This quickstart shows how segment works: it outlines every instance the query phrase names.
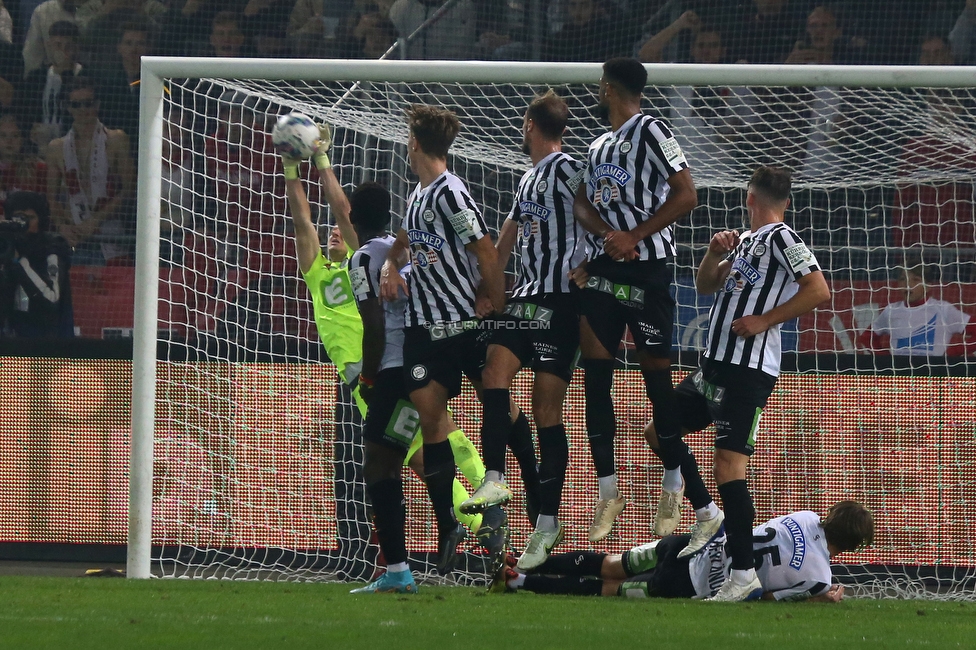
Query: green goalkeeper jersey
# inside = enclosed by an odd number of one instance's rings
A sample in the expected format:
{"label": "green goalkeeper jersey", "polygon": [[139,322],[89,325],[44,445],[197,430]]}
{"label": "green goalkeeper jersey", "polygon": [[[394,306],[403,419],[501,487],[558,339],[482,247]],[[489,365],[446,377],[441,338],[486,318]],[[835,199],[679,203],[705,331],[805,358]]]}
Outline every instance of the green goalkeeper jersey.
{"label": "green goalkeeper jersey", "polygon": [[351,286],[348,267],[352,254],[350,250],[342,262],[333,262],[324,256],[320,251],[308,272],[304,273],[304,279],[311,293],[315,321],[318,333],[331,360],[335,364],[340,376],[346,384],[353,384],[361,372],[363,327],[362,322]]}

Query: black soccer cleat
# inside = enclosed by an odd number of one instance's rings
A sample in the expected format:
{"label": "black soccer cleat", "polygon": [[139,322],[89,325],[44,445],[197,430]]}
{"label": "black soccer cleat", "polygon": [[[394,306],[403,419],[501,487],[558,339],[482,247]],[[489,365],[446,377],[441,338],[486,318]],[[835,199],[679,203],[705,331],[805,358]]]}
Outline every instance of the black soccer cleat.
{"label": "black soccer cleat", "polygon": [[457,548],[467,536],[465,529],[460,523],[457,523],[454,529],[440,539],[436,566],[437,572],[441,575],[447,575],[451,573],[457,565],[458,557],[458,553]]}

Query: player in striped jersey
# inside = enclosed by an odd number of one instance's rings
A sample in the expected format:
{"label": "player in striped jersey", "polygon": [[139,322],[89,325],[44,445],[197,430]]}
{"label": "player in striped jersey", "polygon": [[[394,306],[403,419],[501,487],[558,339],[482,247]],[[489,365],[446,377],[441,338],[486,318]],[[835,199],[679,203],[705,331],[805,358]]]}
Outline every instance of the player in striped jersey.
{"label": "player in striped jersey", "polygon": [[551,91],[531,101],[523,120],[523,149],[534,165],[521,179],[513,206],[500,231],[498,242],[499,264],[503,269],[518,238],[521,262],[512,296],[487,349],[486,366],[482,374],[484,413],[482,431],[482,446],[486,469],[486,481],[461,508],[498,503],[512,495],[504,479],[506,445],[510,430],[509,420],[510,384],[523,365],[535,370],[532,404],[540,448],[540,513],[518,566],[525,569],[540,565],[563,537],[563,529],[557,518],[568,459],[568,444],[561,409],[570,380],[579,343],[578,295],[567,274],[581,262],[582,249],[576,245],[581,231],[572,214],[573,200],[584,171],[582,164],[562,152],[562,137],[569,115],[565,102]]}
{"label": "player in striped jersey", "polygon": [[[479,389],[485,351],[476,304],[479,290],[489,299],[493,311],[500,312],[504,305],[504,277],[495,250],[479,209],[461,179],[447,170],[447,153],[461,126],[451,111],[417,104],[408,110],[408,155],[412,169],[421,180],[408,199],[403,225],[389,251],[381,276],[381,292],[385,300],[397,300],[402,292],[407,298],[407,318],[404,341],[404,367],[411,400],[418,410],[422,432],[426,483],[437,520],[439,535],[439,557],[450,554],[464,536],[464,529],[457,522],[451,500],[451,487],[455,473],[454,455],[447,439],[457,428],[447,411],[448,400],[460,393],[462,375],[467,375]],[[527,440],[528,452],[516,452],[524,471],[535,469],[528,422],[512,401],[508,407],[521,440]],[[398,272],[409,260],[413,268],[407,281]]]}
{"label": "player in striped jersey", "polygon": [[[500,592],[521,589],[535,593],[700,599],[714,596],[728,575],[730,560],[725,549],[726,535],[719,534],[694,554],[682,556],[681,552],[690,539],[690,535],[675,535],[613,555],[588,551],[576,551],[553,556],[530,576],[505,567],[497,571],[489,591]],[[785,601],[838,602],[843,598],[844,586],[832,583],[830,560],[840,554],[872,544],[874,535],[873,514],[856,501],[844,500],[832,506],[823,520],[813,511],[799,511],[767,521],[753,529],[751,543],[761,586],[749,595],[754,599]]]}
{"label": "player in striped jersey", "polygon": [[[698,472],[682,471],[688,497],[698,515],[690,543],[679,555],[693,554],[721,529],[723,518],[732,563],[730,577],[712,600],[731,601],[746,599],[759,585],[750,543],[755,512],[746,481],[746,471],[750,455],[754,452],[760,417],[779,373],[781,356],[780,325],[810,311],[830,298],[828,286],[816,258],[792,229],[783,220],[790,201],[791,179],[788,170],[761,166],[750,178],[746,202],[751,228],[740,236],[735,230],[715,233],[697,271],[696,288],[701,295],[716,294],[710,312],[706,344],[700,368],[683,380],[676,390],[681,429],[679,436],[716,424],[714,476],[726,512],[719,512]],[[665,434],[651,423],[645,433],[653,449],[665,444]]]}
{"label": "player in striped jersey", "polygon": [[[575,216],[587,230],[602,239],[602,251],[596,247],[585,266],[586,282],[582,269],[573,275],[583,289],[581,299],[581,350],[584,361],[587,430],[599,483],[599,497],[589,538],[594,543],[608,536],[615,518],[626,504],[617,487],[614,452],[615,419],[611,394],[614,360],[625,329],[630,329],[658,430],[673,433],[674,444],[662,446],[659,454],[665,466],[665,484],[673,491],[681,490],[681,466],[689,457],[680,438],[670,366],[674,303],[669,290],[674,275],[670,263],[675,254],[672,224],[689,213],[697,204],[696,190],[682,150],[664,121],[641,113],[641,95],[647,79],[646,69],[636,59],[618,58],[605,62],[599,90],[599,112],[609,120],[612,129],[589,145],[586,181],[578,190],[574,205]],[[670,533],[656,517],[655,530],[660,535]]]}
{"label": "player in striped jersey", "polygon": [[[376,184],[365,183],[357,188],[350,203],[335,177],[328,156],[332,136],[327,126],[320,126],[321,145],[313,158],[324,194],[338,225],[331,229],[325,256],[322,250],[298,168],[301,161],[282,158],[288,202],[294,225],[299,265],[310,291],[319,336],[366,423],[364,435],[369,441],[369,433],[388,424],[390,429],[403,434],[398,442],[407,444],[394,466],[384,464],[389,455],[381,445],[390,441],[381,439],[378,446],[367,441],[363,472],[374,511],[380,546],[389,564],[385,583],[368,585],[364,591],[385,591],[401,561],[405,562],[402,514],[397,525],[395,509],[403,503],[402,491],[389,499],[390,485],[382,479],[394,474],[399,482],[401,464],[408,464],[423,478],[423,458],[418,439],[410,443],[415,434],[416,417],[409,417],[407,404],[384,405],[377,414],[368,414],[365,396],[376,378],[381,361],[394,364],[402,344],[403,304],[399,304],[399,320],[391,313],[389,352],[386,345],[384,314],[380,311],[378,328],[373,304],[363,308],[361,301],[365,271],[355,272],[369,262],[368,254],[358,251],[360,241],[374,248],[382,239],[389,221],[389,192]],[[449,439],[462,472],[475,485],[483,479],[484,470],[473,444],[458,430]],[[484,525],[481,514],[461,518],[487,547],[500,546],[492,532],[504,523],[504,513],[486,513],[489,525]],[[453,490],[455,504],[459,504],[469,497],[462,484],[455,479]],[[417,592],[408,572],[396,587],[399,592]],[[379,266],[386,257],[384,248],[379,254],[373,286],[378,288]],[[380,382],[382,395],[390,394],[385,382]],[[394,513],[391,521],[389,504],[393,504]],[[372,344],[364,346],[364,336]]]}

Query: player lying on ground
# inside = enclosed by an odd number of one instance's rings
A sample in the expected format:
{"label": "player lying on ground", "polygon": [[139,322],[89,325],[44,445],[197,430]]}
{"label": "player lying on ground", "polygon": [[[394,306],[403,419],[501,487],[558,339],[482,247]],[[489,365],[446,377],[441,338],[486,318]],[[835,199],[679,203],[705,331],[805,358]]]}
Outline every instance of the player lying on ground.
{"label": "player lying on ground", "polygon": [[572,375],[579,342],[578,292],[567,275],[582,260],[581,229],[573,217],[573,200],[583,174],[583,165],[562,152],[562,136],[570,115],[565,102],[551,91],[531,101],[523,120],[523,151],[530,156],[534,166],[522,178],[511,210],[502,227],[496,246],[501,268],[506,265],[517,238],[521,257],[512,296],[498,321],[501,326],[493,333],[482,375],[484,386],[484,414],[481,439],[486,469],[486,481],[461,508],[463,512],[470,504],[497,504],[506,502],[513,495],[504,478],[506,445],[510,434],[509,415],[510,385],[522,366],[534,370],[532,405],[539,443],[540,513],[518,567],[528,570],[542,563],[563,537],[563,527],[557,519],[568,460],[568,444],[563,419],[563,403]]}
{"label": "player lying on ground", "polygon": [[[313,158],[324,194],[338,225],[331,229],[327,247],[328,257],[323,254],[316,229],[311,219],[311,210],[298,170],[300,161],[284,158],[283,163],[288,201],[294,224],[299,265],[311,294],[318,333],[343,382],[349,385],[361,415],[368,420],[367,406],[361,395],[360,381],[364,364],[363,340],[364,324],[355,300],[349,273],[349,261],[360,240],[350,217],[353,208],[334,175],[328,156],[331,137],[327,126],[321,126],[321,144]],[[449,437],[458,464],[466,478],[475,486],[483,480],[484,469],[477,451],[459,429]],[[496,525],[482,526],[482,515],[461,516],[461,520],[487,544],[496,547],[501,518],[490,513],[489,517]],[[412,436],[413,441],[402,462],[410,465],[420,477],[424,477],[420,436]],[[376,219],[376,215],[370,215],[369,193],[365,193],[353,202],[362,204],[363,220]],[[468,498],[468,493],[461,483],[455,479],[453,489],[456,506]],[[385,226],[373,229],[363,241],[379,236]],[[378,358],[366,358],[370,373],[377,369],[371,364],[380,362]],[[389,223],[389,198],[386,194],[386,219]],[[417,420],[406,417],[406,425],[415,426]],[[388,562],[390,557],[381,540],[381,547]],[[370,330],[371,340],[376,339],[376,334]],[[406,426],[394,421],[391,426]]]}
{"label": "player lying on ground", "polygon": [[[522,573],[507,565],[496,573],[489,590],[495,592],[523,590],[548,594],[559,594],[703,599],[713,597],[727,579],[731,560],[725,552],[725,532],[721,531],[693,555],[679,557],[691,535],[672,535],[614,556],[586,550],[554,555],[530,574]],[[869,510],[855,501],[845,500],[834,505],[823,520],[813,511],[801,511],[775,518],[755,528],[752,533],[752,549],[761,586],[749,594],[749,599],[840,602],[845,588],[832,582],[830,558],[872,543],[874,532],[873,516]]]}

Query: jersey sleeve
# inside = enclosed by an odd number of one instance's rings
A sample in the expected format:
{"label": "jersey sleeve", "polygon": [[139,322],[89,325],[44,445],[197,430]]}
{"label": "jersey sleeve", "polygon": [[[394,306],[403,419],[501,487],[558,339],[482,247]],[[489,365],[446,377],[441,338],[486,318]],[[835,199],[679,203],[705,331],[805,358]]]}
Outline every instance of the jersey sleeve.
{"label": "jersey sleeve", "polygon": [[780,601],[794,601],[805,600],[824,593],[830,588],[830,583],[810,581],[802,581],[790,587],[770,592],[775,600]]}
{"label": "jersey sleeve", "polygon": [[379,298],[379,261],[368,251],[362,248],[353,255],[349,272],[351,287],[356,302],[360,303]]}
{"label": "jersey sleeve", "polygon": [[568,191],[570,197],[575,197],[577,191],[581,183],[584,182],[589,166],[572,158],[566,158],[560,162],[557,171],[557,177],[561,184],[563,184]]}
{"label": "jersey sleeve", "polygon": [[521,199],[525,185],[532,173],[532,169],[525,173],[520,181],[513,200],[512,206],[505,220],[510,220],[518,222],[520,216],[519,203]]}
{"label": "jersey sleeve", "polygon": [[478,241],[487,235],[488,231],[480,210],[466,190],[453,188],[446,190],[438,200],[438,207],[442,217],[446,220],[445,230],[454,232],[464,245]]}
{"label": "jersey sleeve", "polygon": [[646,151],[647,161],[655,166],[665,178],[669,178],[675,174],[685,169],[689,166],[682,150],[675,137],[668,126],[662,120],[647,120],[642,127],[642,136],[648,145]]}
{"label": "jersey sleeve", "polygon": [[947,330],[952,334],[959,334],[964,332],[970,320],[970,316],[959,309],[950,303],[944,303],[942,310],[942,317],[946,324]]}
{"label": "jersey sleeve", "polygon": [[792,275],[795,280],[821,269],[817,260],[812,252],[793,230],[787,227],[783,227],[776,231],[770,239],[772,246],[772,254]]}

